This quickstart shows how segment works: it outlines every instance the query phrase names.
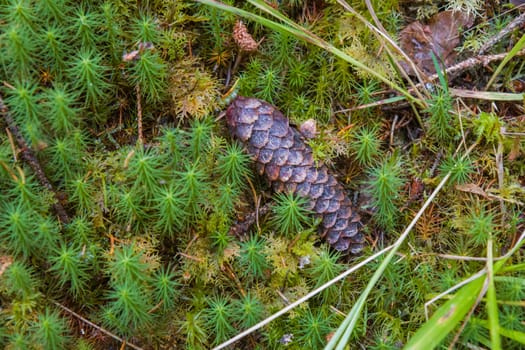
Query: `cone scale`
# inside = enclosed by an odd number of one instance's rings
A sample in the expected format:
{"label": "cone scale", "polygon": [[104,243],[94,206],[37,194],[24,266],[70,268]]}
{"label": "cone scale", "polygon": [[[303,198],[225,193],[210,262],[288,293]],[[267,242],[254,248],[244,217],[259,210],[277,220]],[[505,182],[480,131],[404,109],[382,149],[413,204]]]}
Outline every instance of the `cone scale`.
{"label": "cone scale", "polygon": [[256,163],[257,172],[269,181],[274,191],[295,193],[309,200],[309,207],[321,220],[319,229],[321,237],[327,241],[336,251],[355,254],[361,251],[363,247],[364,238],[360,230],[362,226],[357,212],[342,186],[323,163],[314,161],[311,148],[305,143],[304,138],[297,130],[289,125],[289,120],[271,104],[258,99],[239,96],[229,106],[226,113],[228,126],[232,135],[241,141]]}

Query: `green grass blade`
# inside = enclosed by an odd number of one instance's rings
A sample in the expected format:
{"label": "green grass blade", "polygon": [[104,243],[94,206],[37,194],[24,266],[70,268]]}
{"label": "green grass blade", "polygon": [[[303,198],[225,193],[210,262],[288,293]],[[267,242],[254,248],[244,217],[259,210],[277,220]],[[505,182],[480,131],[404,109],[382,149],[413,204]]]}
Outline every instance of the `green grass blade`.
{"label": "green grass blade", "polygon": [[504,268],[505,263],[513,256],[516,251],[520,249],[525,242],[525,229],[520,236],[518,240],[511,250],[506,253],[503,258],[497,261],[494,265],[494,269],[495,273],[499,272],[499,271],[507,273],[508,272],[521,271],[525,268],[524,264],[514,264]]}
{"label": "green grass blade", "polygon": [[448,94],[448,84],[445,77],[443,73],[444,73],[442,68],[439,64],[437,58],[433,52],[431,50],[431,55],[432,61],[440,82],[441,86],[446,93]]}
{"label": "green grass blade", "polygon": [[514,272],[525,271],[525,263],[519,263],[521,264],[516,264],[504,267],[505,268],[502,268],[501,272],[504,273]]}
{"label": "green grass blade", "polygon": [[[435,312],[433,316],[419,329],[406,345],[404,349],[431,349],[438,345],[446,336],[463,318],[471,308],[480,292],[486,277],[481,276],[462,287],[454,296]],[[496,273],[501,271],[508,272],[503,266],[525,242],[525,231],[524,231],[513,248],[499,260],[494,263],[493,270]],[[499,332],[503,335],[501,328],[499,328]]]}
{"label": "green grass blade", "polygon": [[285,16],[280,12],[273,8],[263,1],[259,0],[248,0],[249,3],[273,16],[282,21],[288,25],[297,29],[302,29],[299,25],[291,20]]}
{"label": "green grass blade", "polygon": [[457,325],[467,314],[474,304],[483,286],[485,279],[483,275],[464,286],[449,300],[437,310],[434,314],[414,335],[404,347],[405,350],[417,350],[424,349],[429,350],[435,348]]}
{"label": "green grass blade", "polygon": [[525,33],[509,52],[501,62],[497,68],[494,72],[487,85],[485,89],[488,89],[493,83],[496,78],[507,63],[519,53],[525,46]]}
{"label": "green grass blade", "polygon": [[500,328],[498,313],[497,299],[494,281],[493,251],[493,242],[491,236],[487,245],[487,276],[488,280],[487,301],[486,305],[487,307],[488,318],[490,326],[489,331],[490,329],[491,347],[493,350],[497,350],[501,349]]}
{"label": "green grass blade", "polygon": [[[446,175],[434,190],[410,223],[393,245],[393,248],[385,258],[370,280],[367,286],[360,296],[358,300],[336,332],[332,337],[330,341],[325,348],[325,350],[331,350],[335,349],[339,350],[344,349],[347,344],[360,316],[365,303],[368,296],[381,277],[384,271],[392,259],[396,252],[405,240],[419,219],[446,183],[452,174],[449,171]],[[467,153],[470,153],[470,149]]]}
{"label": "green grass blade", "polygon": [[244,331],[238,334],[234,337],[212,349],[215,350],[219,350],[227,347],[246,336],[268,324],[274,320],[320,293],[327,288],[342,280],[362,267],[381,256],[394,247],[393,244],[359,262],[331,280],[292,303],[288,305],[259,323]]}
{"label": "green grass blade", "polygon": [[[499,329],[499,333],[500,335],[515,341],[522,344],[525,344],[525,333],[519,331],[513,330],[508,329],[500,327]],[[486,320],[475,319],[474,321],[478,324],[485,328],[490,330],[490,323]]]}
{"label": "green grass blade", "polygon": [[391,250],[374,274],[365,289],[361,294],[359,298],[344,321],[325,348],[325,350],[332,349],[337,344],[336,350],[344,350],[357,323],[360,318],[361,312],[366,302],[368,296],[378,282],[400,245],[398,245],[392,250]]}
{"label": "green grass blade", "polygon": [[356,68],[364,71],[385,83],[391,88],[397,91],[410,101],[418,105],[423,106],[424,102],[411,95],[408,91],[386,77],[332,45],[321,38],[310,32],[306,29],[290,21],[276,11],[266,6],[263,6],[258,2],[249,1],[254,5],[266,11],[270,14],[283,21],[288,24],[283,24],[272,21],[263,17],[235,7],[227,5],[215,0],[196,0],[197,2],[220,9],[257,22],[274,30],[287,33],[294,36],[299,39],[311,44],[315,45],[329,52],[351,64]]}
{"label": "green grass blade", "polygon": [[449,88],[450,94],[455,97],[459,97],[476,99],[494,101],[509,101],[507,102],[516,101],[525,101],[525,93],[508,93],[502,92],[484,91],[464,90],[466,89]]}

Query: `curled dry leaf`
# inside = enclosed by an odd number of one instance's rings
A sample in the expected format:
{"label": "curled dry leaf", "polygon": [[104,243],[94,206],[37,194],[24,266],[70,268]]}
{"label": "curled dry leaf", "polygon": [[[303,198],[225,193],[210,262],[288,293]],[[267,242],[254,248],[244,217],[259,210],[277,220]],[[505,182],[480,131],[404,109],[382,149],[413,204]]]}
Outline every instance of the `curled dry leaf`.
{"label": "curled dry leaf", "polygon": [[487,199],[489,198],[488,194],[478,185],[473,183],[468,183],[466,184],[459,184],[455,186],[456,189],[463,192],[466,192],[474,194],[479,195]]}
{"label": "curled dry leaf", "polygon": [[[432,52],[441,64],[447,67],[455,63],[456,55],[455,48],[460,44],[460,29],[472,26],[474,22],[474,16],[463,12],[453,11],[444,11],[435,15],[430,19],[428,24],[423,24],[418,21],[412,23],[405,27],[400,33],[400,45],[403,50],[414,62],[418,68],[427,74],[433,74],[436,72],[432,58]],[[409,74],[413,74],[411,67],[405,62],[401,62],[402,66]]]}

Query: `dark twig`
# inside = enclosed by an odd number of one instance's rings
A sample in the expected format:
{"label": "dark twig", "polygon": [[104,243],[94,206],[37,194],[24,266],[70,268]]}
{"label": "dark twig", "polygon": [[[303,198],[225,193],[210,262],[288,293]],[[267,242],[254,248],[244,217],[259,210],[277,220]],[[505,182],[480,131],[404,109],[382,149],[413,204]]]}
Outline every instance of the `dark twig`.
{"label": "dark twig", "polygon": [[77,313],[63,305],[55,301],[52,301],[55,305],[77,318],[79,319],[86,324],[94,328],[103,333],[120,342],[125,345],[137,350],[143,350],[142,348],[131,343],[130,343],[114,334],[95,324],[91,322]]}
{"label": "dark twig", "polygon": [[22,157],[31,168],[42,186],[53,193],[56,201],[53,205],[53,208],[59,219],[63,223],[69,223],[69,217],[61,203],[59,195],[53,188],[53,187],[43,171],[41,166],[33,151],[26,142],[21,133],[3,100],[0,95],[0,113],[6,122],[8,129],[15,139],[17,144],[21,151]]}
{"label": "dark twig", "polygon": [[142,109],[141,96],[140,85],[138,84],[136,85],[137,103],[137,115],[138,135],[138,139],[140,144],[143,145],[144,143],[143,131],[142,116]]}

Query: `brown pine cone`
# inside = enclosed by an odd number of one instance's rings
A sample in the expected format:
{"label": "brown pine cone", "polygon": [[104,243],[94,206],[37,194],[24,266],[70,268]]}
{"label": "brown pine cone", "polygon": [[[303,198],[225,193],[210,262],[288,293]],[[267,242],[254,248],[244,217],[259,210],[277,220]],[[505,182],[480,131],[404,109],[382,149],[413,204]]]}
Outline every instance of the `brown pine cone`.
{"label": "brown pine cone", "polygon": [[347,196],[343,187],[322,163],[314,161],[311,148],[305,144],[304,139],[298,131],[290,126],[287,118],[273,106],[263,101],[253,98],[237,97],[230,105],[226,112],[228,125],[232,134],[243,142],[256,162],[257,172],[266,176],[275,191],[280,192],[284,191],[296,193],[308,199],[310,208],[322,219],[320,226],[320,233],[335,250],[356,254],[363,249],[364,236],[359,232],[362,226],[359,216]]}

